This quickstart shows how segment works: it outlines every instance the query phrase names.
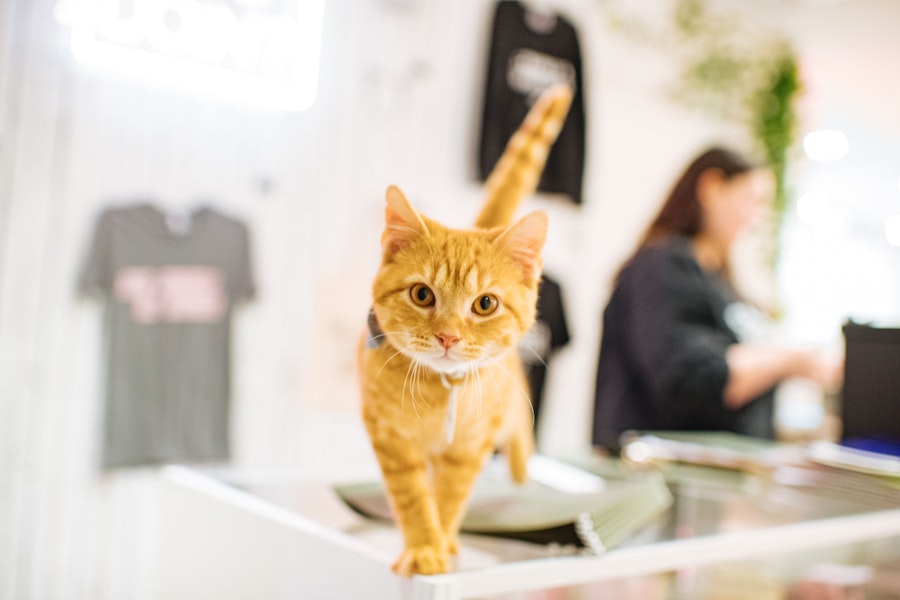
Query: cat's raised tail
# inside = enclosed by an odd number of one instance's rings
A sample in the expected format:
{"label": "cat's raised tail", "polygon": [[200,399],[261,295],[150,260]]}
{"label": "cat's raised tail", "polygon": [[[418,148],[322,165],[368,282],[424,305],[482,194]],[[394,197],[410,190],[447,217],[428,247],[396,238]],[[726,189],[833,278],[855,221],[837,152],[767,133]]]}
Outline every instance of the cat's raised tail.
{"label": "cat's raised tail", "polygon": [[537,186],[551,148],[563,126],[573,98],[573,90],[568,84],[557,84],[544,91],[532,107],[523,123],[511,138],[486,183],[487,198],[476,222],[476,226],[485,229],[510,225],[515,212],[523,198],[533,193]]}

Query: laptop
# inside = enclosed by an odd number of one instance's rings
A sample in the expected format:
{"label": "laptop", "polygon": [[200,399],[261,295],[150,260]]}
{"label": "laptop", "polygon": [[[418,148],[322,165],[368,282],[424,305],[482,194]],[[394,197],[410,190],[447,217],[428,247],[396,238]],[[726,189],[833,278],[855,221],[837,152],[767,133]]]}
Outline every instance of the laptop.
{"label": "laptop", "polygon": [[851,322],[844,324],[843,330],[845,341],[845,368],[841,407],[843,426],[841,444],[847,447],[900,457],[900,328],[885,328]]}

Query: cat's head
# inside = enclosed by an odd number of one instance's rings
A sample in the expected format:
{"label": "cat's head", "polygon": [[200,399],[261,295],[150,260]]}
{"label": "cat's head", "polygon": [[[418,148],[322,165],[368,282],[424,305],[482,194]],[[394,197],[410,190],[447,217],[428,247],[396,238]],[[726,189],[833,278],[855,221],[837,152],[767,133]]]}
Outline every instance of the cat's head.
{"label": "cat's head", "polygon": [[547,216],[541,212],[530,213],[509,227],[490,230],[452,230],[419,214],[398,188],[392,186],[387,191],[386,225],[382,238],[383,253],[381,266],[373,286],[374,309],[379,325],[392,345],[410,358],[438,372],[452,374],[477,368],[494,360],[515,346],[534,321],[542,260],[541,254],[547,231]]}

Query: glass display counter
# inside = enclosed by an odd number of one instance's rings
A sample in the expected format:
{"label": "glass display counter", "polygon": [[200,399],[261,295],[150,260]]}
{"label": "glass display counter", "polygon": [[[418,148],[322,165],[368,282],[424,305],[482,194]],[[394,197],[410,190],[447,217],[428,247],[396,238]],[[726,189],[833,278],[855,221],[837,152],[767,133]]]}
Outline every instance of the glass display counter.
{"label": "glass display counter", "polygon": [[[872,571],[852,571],[856,565],[885,565],[900,559],[900,491],[862,475],[812,464],[784,466],[764,474],[674,464],[663,468],[674,500],[670,508],[617,547],[597,556],[567,546],[535,544],[493,537],[464,535],[452,574],[400,578],[389,569],[402,547],[401,534],[390,524],[362,517],[340,500],[331,482],[173,467],[164,469],[156,597],[176,598],[357,598],[452,599],[514,596],[521,599],[534,590],[557,590],[553,598],[587,598],[610,592],[617,598],[787,597],[788,583],[815,577],[814,569],[831,566],[830,576],[860,577]],[[604,477],[623,477],[621,464],[608,458],[585,457],[578,466]],[[757,591],[748,595],[722,596],[722,587]]]}

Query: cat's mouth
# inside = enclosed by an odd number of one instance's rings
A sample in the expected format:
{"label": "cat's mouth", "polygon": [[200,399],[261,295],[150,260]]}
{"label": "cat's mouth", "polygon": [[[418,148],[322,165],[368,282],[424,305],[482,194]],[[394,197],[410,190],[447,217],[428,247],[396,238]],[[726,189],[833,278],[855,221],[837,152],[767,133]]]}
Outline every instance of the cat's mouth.
{"label": "cat's mouth", "polygon": [[436,358],[439,364],[458,365],[461,361],[458,359],[450,356],[449,351]]}
{"label": "cat's mouth", "polygon": [[427,366],[438,373],[451,374],[469,370],[474,366],[476,361],[455,357],[451,355],[449,351],[444,351],[443,354],[436,355],[420,355],[418,361]]}

